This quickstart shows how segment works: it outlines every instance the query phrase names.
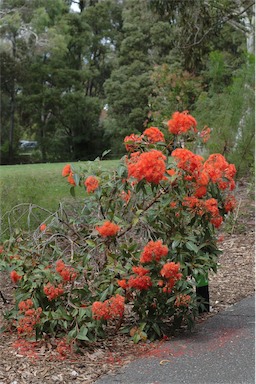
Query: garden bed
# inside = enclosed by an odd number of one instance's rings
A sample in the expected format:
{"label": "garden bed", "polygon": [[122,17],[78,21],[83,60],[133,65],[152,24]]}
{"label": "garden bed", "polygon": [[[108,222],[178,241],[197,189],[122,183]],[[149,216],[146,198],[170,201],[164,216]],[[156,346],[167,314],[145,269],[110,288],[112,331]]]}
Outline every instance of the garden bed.
{"label": "garden bed", "polygon": [[[35,350],[27,351],[23,348],[13,348],[17,336],[4,332],[0,337],[0,384],[6,384],[15,383],[20,384],[67,383],[74,382],[86,384],[92,383],[103,374],[114,370],[143,354],[146,350],[155,348],[163,341],[151,343],[140,343],[135,345],[129,338],[119,334],[106,341],[93,344],[90,348],[81,350],[79,354],[71,354],[66,358],[56,352],[56,341],[50,340],[38,345]],[[248,182],[242,180],[238,184],[236,193],[238,202],[238,207],[233,220],[228,221],[220,237],[224,236],[224,240],[219,244],[223,252],[219,258],[219,266],[217,275],[211,275],[209,284],[211,309],[210,313],[201,315],[198,321],[203,321],[253,293],[255,288],[254,256],[255,240],[254,205]],[[0,288],[6,298],[11,302],[14,288],[8,277],[2,274],[0,278]],[[8,306],[0,298],[0,323],[3,319],[2,316],[3,312]],[[31,357],[25,356],[30,353]]]}

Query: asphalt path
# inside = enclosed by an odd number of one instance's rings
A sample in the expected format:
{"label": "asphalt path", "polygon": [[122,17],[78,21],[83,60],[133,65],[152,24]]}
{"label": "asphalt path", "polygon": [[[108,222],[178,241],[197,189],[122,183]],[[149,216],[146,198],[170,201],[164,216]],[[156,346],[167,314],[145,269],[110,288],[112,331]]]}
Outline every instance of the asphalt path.
{"label": "asphalt path", "polygon": [[210,318],[196,327],[195,331],[170,340],[163,343],[160,347],[149,352],[144,356],[134,361],[112,374],[103,376],[94,383],[99,384],[255,384],[255,296],[251,296],[232,306],[228,309]]}

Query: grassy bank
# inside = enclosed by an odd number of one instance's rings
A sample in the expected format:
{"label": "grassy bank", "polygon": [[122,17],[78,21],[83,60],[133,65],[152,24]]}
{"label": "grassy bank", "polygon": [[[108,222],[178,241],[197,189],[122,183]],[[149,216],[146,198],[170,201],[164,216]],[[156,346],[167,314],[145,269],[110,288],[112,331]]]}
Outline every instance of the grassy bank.
{"label": "grassy bank", "polygon": [[[8,225],[8,218],[6,214],[15,206],[26,203],[34,204],[53,212],[57,209],[60,201],[70,198],[69,190],[70,186],[65,178],[61,176],[62,169],[66,163],[48,163],[46,164],[33,164],[4,166],[0,166],[0,185],[1,199],[0,203],[1,223],[1,234],[5,233],[4,237],[6,237],[6,228]],[[104,169],[109,170],[113,169],[117,165],[118,161],[114,160],[106,160],[100,162],[100,166]],[[22,215],[25,207],[21,207],[11,214],[12,222],[16,220],[15,216],[17,217]],[[88,168],[89,164],[85,162],[71,163],[75,169],[84,168]],[[84,195],[84,188],[76,188],[76,196],[81,199]],[[38,220],[43,219],[44,213],[38,211],[37,216],[39,215]],[[98,162],[90,163],[93,166],[98,166]],[[24,217],[23,221],[26,225],[26,218]]]}

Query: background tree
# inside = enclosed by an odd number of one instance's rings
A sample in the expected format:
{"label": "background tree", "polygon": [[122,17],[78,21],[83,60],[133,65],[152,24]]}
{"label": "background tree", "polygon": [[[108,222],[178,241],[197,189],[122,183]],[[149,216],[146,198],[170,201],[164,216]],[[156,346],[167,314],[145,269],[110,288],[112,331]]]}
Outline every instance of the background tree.
{"label": "background tree", "polygon": [[[32,2],[28,0],[2,1],[0,16],[1,50],[3,58],[1,65],[1,103],[5,107],[1,117],[2,122],[1,141],[2,163],[18,161],[18,143],[20,139],[37,140],[39,148],[34,154],[34,160],[40,161],[83,160],[94,158],[101,154],[103,150],[111,148],[113,157],[124,153],[123,138],[132,131],[140,133],[149,125],[162,125],[176,109],[180,111],[187,109],[195,114],[200,126],[204,124],[206,109],[209,116],[213,136],[221,128],[221,134],[216,135],[216,145],[229,156],[236,157],[240,150],[238,146],[247,147],[247,133],[252,132],[254,104],[250,95],[253,84],[252,67],[254,48],[254,0],[194,0],[188,1],[132,0],[126,1],[104,0],[37,0]],[[239,96],[244,95],[238,109],[235,96],[238,83],[241,89]],[[212,146],[206,149],[213,152],[216,148]]]}

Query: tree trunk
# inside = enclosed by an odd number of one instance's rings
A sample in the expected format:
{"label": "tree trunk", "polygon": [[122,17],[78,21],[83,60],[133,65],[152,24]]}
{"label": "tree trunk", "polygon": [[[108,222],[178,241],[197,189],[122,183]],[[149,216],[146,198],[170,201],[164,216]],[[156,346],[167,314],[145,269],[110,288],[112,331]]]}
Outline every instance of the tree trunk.
{"label": "tree trunk", "polygon": [[9,142],[8,159],[8,163],[11,164],[13,163],[14,159],[14,138],[15,120],[15,88],[14,90],[13,88],[12,93],[10,100],[11,107],[10,110],[10,121],[9,138]]}

